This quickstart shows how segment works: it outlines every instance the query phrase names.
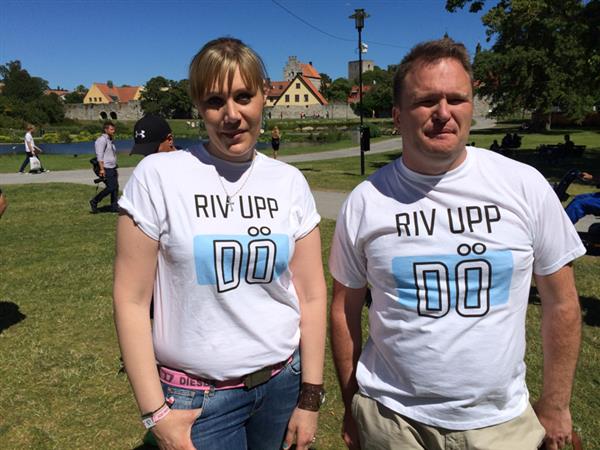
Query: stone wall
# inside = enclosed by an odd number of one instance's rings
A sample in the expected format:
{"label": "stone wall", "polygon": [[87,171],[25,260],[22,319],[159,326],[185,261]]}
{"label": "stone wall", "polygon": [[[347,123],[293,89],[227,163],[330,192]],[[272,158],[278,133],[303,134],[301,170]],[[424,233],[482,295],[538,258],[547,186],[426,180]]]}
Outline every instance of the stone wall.
{"label": "stone wall", "polygon": [[119,120],[136,121],[144,115],[139,101],[134,100],[127,103],[95,104],[65,104],[65,117],[77,120]]}
{"label": "stone wall", "polygon": [[358,117],[346,103],[331,103],[327,105],[291,106],[276,106],[264,109],[266,117],[276,119],[300,119],[303,114],[305,118],[315,118],[313,117],[336,119],[349,119]]}

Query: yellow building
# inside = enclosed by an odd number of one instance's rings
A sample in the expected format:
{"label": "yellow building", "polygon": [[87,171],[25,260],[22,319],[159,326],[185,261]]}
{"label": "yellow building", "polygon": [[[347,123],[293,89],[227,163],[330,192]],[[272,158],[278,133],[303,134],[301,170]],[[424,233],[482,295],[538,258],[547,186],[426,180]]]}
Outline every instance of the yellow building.
{"label": "yellow building", "polygon": [[98,104],[121,103],[126,103],[132,100],[139,100],[143,87],[139,86],[111,87],[104,83],[93,83],[84,98],[83,103],[86,104]]}
{"label": "yellow building", "polygon": [[287,86],[279,92],[274,92],[273,87],[269,92],[267,98],[267,106],[300,106],[323,105],[327,105],[328,103],[309,78],[301,74],[297,74],[291,81],[287,82]]}

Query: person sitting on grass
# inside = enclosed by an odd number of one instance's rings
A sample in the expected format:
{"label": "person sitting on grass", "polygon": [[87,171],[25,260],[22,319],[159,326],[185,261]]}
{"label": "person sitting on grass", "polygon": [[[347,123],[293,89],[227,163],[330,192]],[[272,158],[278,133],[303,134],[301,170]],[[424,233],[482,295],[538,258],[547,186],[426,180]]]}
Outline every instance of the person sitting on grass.
{"label": "person sitting on grass", "polygon": [[[565,209],[566,213],[573,224],[577,223],[581,218],[589,214],[600,215],[600,192],[580,194],[575,196]],[[596,181],[596,186],[600,188],[600,180],[595,180],[593,176],[586,172],[580,172],[579,177],[582,181],[592,182]]]}

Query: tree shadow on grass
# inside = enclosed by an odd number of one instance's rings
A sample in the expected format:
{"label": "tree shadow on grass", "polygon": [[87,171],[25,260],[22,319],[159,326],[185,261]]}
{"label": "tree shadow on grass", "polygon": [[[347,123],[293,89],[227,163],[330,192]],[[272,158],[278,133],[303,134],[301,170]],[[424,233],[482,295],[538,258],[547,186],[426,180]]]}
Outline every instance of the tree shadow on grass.
{"label": "tree shadow on grass", "polygon": [[584,313],[583,320],[585,324],[596,327],[600,326],[600,301],[598,298],[590,297],[580,297],[580,302],[583,313]]}
{"label": "tree shadow on grass", "polygon": [[0,334],[11,326],[16,324],[20,322],[26,318],[26,315],[22,314],[19,310],[19,306],[12,302],[0,301]]}
{"label": "tree shadow on grass", "polygon": [[[596,327],[600,326],[600,299],[593,297],[585,297],[581,296],[579,299],[582,312],[582,320],[586,325]],[[533,285],[530,289],[529,299],[529,303],[535,305],[541,305],[538,289]]]}

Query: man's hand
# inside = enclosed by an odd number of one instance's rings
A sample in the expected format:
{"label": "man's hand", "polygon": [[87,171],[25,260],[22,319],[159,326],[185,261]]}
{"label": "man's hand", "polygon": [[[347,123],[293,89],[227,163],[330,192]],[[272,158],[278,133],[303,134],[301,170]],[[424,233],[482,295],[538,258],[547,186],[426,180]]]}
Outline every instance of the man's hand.
{"label": "man's hand", "polygon": [[102,178],[104,178],[106,175],[104,168],[100,168],[99,171],[99,176]]}
{"label": "man's hand", "polygon": [[289,449],[295,440],[297,450],[308,450],[310,445],[314,443],[317,429],[318,415],[318,411],[311,411],[295,408],[289,422],[286,436],[282,448],[285,449]]}
{"label": "man's hand", "polygon": [[591,181],[593,180],[593,176],[590,174],[586,172],[581,172],[579,176],[583,181]]}
{"label": "man's hand", "polygon": [[350,411],[346,411],[343,421],[342,430],[342,437],[345,443],[349,450],[359,450],[361,449],[360,445],[358,429],[357,425]]}
{"label": "man's hand", "polygon": [[544,443],[546,450],[556,450],[564,448],[566,445],[571,443],[572,437],[572,419],[569,409],[560,409],[552,406],[545,403],[541,398],[533,407],[539,420],[546,432]]}
{"label": "man's hand", "polygon": [[200,414],[202,409],[182,410],[173,409],[170,413],[156,424],[152,429],[152,431],[157,440],[160,450],[196,450],[191,439],[191,429],[193,424]]}

